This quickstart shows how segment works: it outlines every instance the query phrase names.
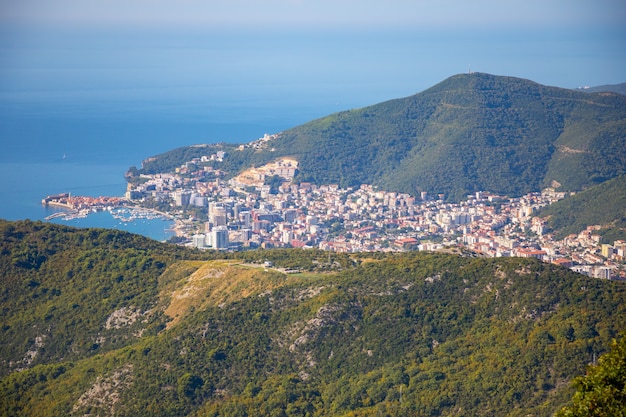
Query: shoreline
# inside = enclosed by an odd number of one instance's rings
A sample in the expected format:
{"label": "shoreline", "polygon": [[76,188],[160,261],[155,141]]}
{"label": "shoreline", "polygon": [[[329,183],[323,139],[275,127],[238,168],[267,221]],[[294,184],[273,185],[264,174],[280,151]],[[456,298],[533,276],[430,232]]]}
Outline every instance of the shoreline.
{"label": "shoreline", "polygon": [[53,213],[44,221],[48,222],[81,228],[102,228],[114,230],[118,230],[145,236],[157,241],[162,242],[166,241],[176,234],[174,220],[167,219],[163,216],[146,218],[137,217],[127,221],[114,217],[114,213],[108,210],[92,211],[85,212],[83,217],[78,211],[64,211]]}
{"label": "shoreline", "polygon": [[[123,197],[110,197],[106,196],[94,197],[74,196],[70,197],[69,192],[45,197],[41,201],[48,214],[43,220],[48,221],[68,223],[73,226],[80,227],[101,227],[124,230],[129,232],[143,235],[162,242],[174,235],[179,237],[184,236],[184,223],[173,215],[153,208],[142,207]],[[90,217],[94,214],[108,212],[111,219],[104,219],[100,217]],[[77,224],[73,221],[86,218],[92,219],[87,221],[91,225]],[[146,227],[151,228],[155,231],[147,234],[143,231],[136,230]],[[170,222],[166,226],[165,222]]]}

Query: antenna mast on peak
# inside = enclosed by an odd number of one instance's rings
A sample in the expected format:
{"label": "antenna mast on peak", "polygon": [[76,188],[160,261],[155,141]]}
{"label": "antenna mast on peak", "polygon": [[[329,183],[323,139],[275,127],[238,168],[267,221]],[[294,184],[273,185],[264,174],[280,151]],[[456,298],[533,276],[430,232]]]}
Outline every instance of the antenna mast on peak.
{"label": "antenna mast on peak", "polygon": [[471,68],[471,64],[468,64],[468,74],[472,74]]}

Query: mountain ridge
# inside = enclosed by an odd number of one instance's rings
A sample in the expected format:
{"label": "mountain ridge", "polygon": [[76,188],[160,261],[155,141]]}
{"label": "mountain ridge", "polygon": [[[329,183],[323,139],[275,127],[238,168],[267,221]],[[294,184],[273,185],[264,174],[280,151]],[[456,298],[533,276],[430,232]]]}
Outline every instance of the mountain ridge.
{"label": "mountain ridge", "polygon": [[[558,183],[565,189],[578,189],[606,179],[614,174],[600,174],[589,168],[588,159],[595,159],[595,165],[606,159],[605,165],[616,167],[615,172],[622,173],[625,167],[624,152],[618,149],[624,142],[624,135],[612,127],[616,151],[611,154],[596,143],[603,134],[598,122],[585,115],[590,107],[594,116],[611,108],[610,100],[618,101],[620,113],[614,118],[621,127],[625,125],[626,101],[623,97],[595,95],[590,102],[590,96],[511,77],[500,77],[475,73],[454,76],[418,94],[330,117],[338,118],[328,128],[320,129],[320,124],[329,123],[328,119],[297,127],[284,133],[284,148],[304,148],[303,142],[310,142],[322,148],[314,158],[306,150],[298,155],[302,160],[300,166],[303,173],[336,170],[340,175],[325,176],[322,182],[332,180],[352,186],[361,182],[372,183],[393,191],[401,191],[415,195],[422,191],[447,193],[457,200],[466,194],[482,190],[511,195],[519,195]],[[320,155],[341,155],[334,164],[318,163]],[[585,153],[586,160],[582,161],[579,154],[563,151],[567,146]],[[607,160],[613,155],[621,158],[618,164]],[[352,142],[349,147],[336,146],[342,141]],[[559,105],[560,111],[550,111],[550,107]],[[280,152],[280,144],[274,143],[274,148]],[[566,117],[567,113],[576,113],[574,117]],[[359,165],[358,160],[368,161]]]}
{"label": "mountain ridge", "polygon": [[[615,93],[587,93],[544,85],[520,78],[473,73],[455,75],[417,94],[327,116],[281,132],[264,148],[240,150],[234,145],[220,144],[229,154],[228,159],[214,165],[234,176],[248,167],[261,165],[281,157],[292,157],[298,160],[300,170],[295,180],[324,184],[335,183],[345,187],[368,183],[389,190],[417,195],[421,192],[444,193],[449,200],[460,200],[470,193],[484,190],[515,197],[550,186],[567,191],[578,191],[626,172],[626,97]],[[152,173],[160,169],[172,168],[183,161],[166,153],[144,163],[143,172]],[[189,156],[202,151],[187,148],[176,152]],[[162,164],[166,158],[172,159],[170,164]]]}

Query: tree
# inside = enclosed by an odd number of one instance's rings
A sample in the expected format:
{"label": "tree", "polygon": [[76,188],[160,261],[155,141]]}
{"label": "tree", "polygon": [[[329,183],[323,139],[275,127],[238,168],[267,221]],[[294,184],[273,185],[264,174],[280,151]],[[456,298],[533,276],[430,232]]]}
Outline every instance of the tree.
{"label": "tree", "polygon": [[194,398],[196,390],[200,388],[204,385],[204,381],[199,376],[193,375],[189,373],[184,373],[178,380],[178,394],[180,398],[188,397],[189,398]]}
{"label": "tree", "polygon": [[575,378],[574,383],[576,390],[572,400],[573,404],[562,408],[555,416],[560,417],[586,417],[590,416],[603,417],[626,417],[626,334],[618,341],[614,340],[611,351],[600,358],[597,366],[589,366],[586,376]]}
{"label": "tree", "polygon": [[269,185],[270,187],[270,192],[271,194],[275,194],[277,193],[280,186],[285,180],[285,179],[277,175],[272,175],[274,176],[269,176],[265,177],[264,184],[265,185]]}

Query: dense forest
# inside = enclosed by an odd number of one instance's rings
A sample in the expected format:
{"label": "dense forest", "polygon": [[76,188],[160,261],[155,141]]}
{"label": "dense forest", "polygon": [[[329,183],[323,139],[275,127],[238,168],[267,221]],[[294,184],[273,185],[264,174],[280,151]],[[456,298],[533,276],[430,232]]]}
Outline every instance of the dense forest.
{"label": "dense forest", "polygon": [[553,265],[517,258],[486,259],[442,253],[395,253],[331,254],[314,250],[269,250],[224,254],[193,251],[117,231],[69,228],[45,223],[0,221],[1,328],[0,333],[0,416],[114,415],[119,416],[275,416],[480,415],[549,416],[570,402],[576,388],[570,381],[585,374],[587,365],[608,351],[613,339],[626,329],[626,287],[623,283],[591,279]]}
{"label": "dense forest", "polygon": [[[267,148],[238,150],[234,145],[219,144],[229,155],[223,162],[214,165],[234,175],[248,167],[265,163],[282,156],[295,157],[299,162],[299,174],[296,180],[322,184],[335,183],[345,187],[368,183],[390,190],[418,195],[420,191],[444,193],[449,200],[461,200],[469,193],[484,190],[516,197],[554,185],[560,190],[575,191],[601,183],[626,172],[626,96],[610,92],[590,93],[545,86],[523,79],[474,73],[456,75],[416,95],[354,110],[337,113],[282,132]],[[142,172],[152,173],[171,169],[185,162],[190,155],[201,156],[203,148],[180,148],[145,162]]]}

